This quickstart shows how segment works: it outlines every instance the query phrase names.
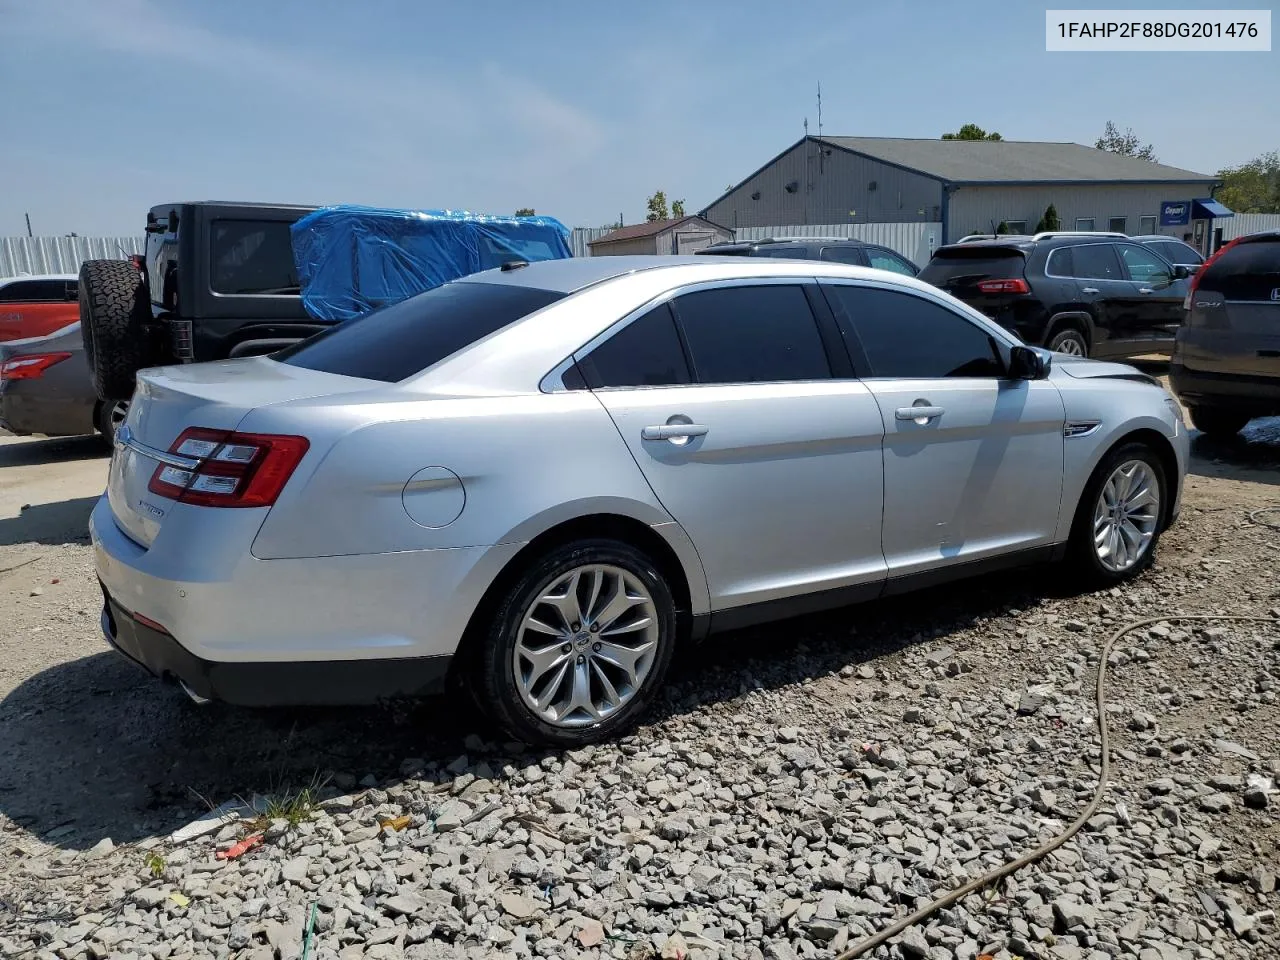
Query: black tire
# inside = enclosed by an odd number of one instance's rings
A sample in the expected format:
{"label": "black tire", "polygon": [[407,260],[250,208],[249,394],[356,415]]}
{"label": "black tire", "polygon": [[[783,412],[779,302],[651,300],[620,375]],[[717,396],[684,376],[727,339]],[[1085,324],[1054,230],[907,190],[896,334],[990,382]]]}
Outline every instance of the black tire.
{"label": "black tire", "polygon": [[118,405],[123,405],[123,411],[127,412],[128,400],[104,400],[99,403],[95,411],[94,418],[95,427],[103,442],[108,449],[113,449],[117,414],[116,409]]}
{"label": "black tire", "polygon": [[133,395],[136,371],[155,363],[147,326],[151,318],[146,289],[140,273],[128,260],[91,260],[83,263],[79,275],[79,296],[81,331],[85,354],[96,394],[102,401]]}
{"label": "black tire", "polygon": [[[1087,339],[1084,334],[1074,327],[1067,327],[1059,330],[1052,336],[1046,345],[1051,351],[1086,357],[1090,354]],[[1070,349],[1073,344],[1075,349]]]}
{"label": "black tire", "polygon": [[[1160,458],[1150,445],[1136,441],[1122,444],[1104,456],[1087,483],[1077,507],[1068,548],[1068,562],[1085,586],[1104,587],[1129,581],[1144,572],[1153,563],[1169,511],[1169,484]],[[1095,507],[1104,485],[1118,466],[1129,460],[1141,460],[1152,472],[1157,481],[1160,497],[1160,515],[1145,554],[1129,567],[1121,571],[1111,570],[1103,564],[1095,547],[1093,524]]]}
{"label": "black tire", "polygon": [[[522,572],[500,598],[487,627],[477,639],[480,645],[473,662],[472,688],[487,716],[514,739],[530,744],[569,749],[611,738],[630,728],[652,700],[669,667],[677,637],[676,608],[670,587],[649,556],[622,542],[605,539],[583,539],[552,549]],[[588,564],[606,564],[625,570],[643,585],[652,599],[657,621],[657,647],[648,672],[629,701],[606,718],[584,726],[558,727],[539,716],[524,701],[517,686],[513,661],[521,623],[534,600],[574,568]]]}
{"label": "black tire", "polygon": [[1252,419],[1246,414],[1227,409],[1192,405],[1189,409],[1190,418],[1194,426],[1208,436],[1225,438],[1237,434]]}

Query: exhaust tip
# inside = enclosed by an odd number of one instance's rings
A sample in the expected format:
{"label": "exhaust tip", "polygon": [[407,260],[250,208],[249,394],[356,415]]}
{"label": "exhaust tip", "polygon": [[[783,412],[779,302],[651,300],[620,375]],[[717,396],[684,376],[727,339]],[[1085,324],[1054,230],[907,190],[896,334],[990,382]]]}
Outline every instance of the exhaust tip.
{"label": "exhaust tip", "polygon": [[192,702],[199,706],[205,706],[211,702],[210,698],[203,697],[195,692],[186,681],[178,678],[178,684],[182,690]]}

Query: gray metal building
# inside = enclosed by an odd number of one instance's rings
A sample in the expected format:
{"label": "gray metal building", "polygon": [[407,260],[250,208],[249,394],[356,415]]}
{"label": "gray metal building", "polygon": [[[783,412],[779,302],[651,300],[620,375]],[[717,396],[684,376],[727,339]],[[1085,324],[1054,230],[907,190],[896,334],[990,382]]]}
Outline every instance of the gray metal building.
{"label": "gray metal building", "polygon": [[1207,198],[1219,182],[1212,176],[1070,143],[806,136],[699,212],[709,220],[733,228],[786,224],[818,224],[941,221],[944,243],[971,233],[991,232],[1003,220],[1015,232],[1032,231],[1049,204],[1054,204],[1064,229],[1115,230],[1133,234],[1164,232],[1179,236],[1187,227],[1159,227],[1162,202]]}

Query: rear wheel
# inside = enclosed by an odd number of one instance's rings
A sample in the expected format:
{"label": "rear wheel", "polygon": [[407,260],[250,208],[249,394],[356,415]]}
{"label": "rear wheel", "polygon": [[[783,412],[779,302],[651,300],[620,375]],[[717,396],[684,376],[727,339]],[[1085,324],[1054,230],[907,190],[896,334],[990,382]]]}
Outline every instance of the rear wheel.
{"label": "rear wheel", "polygon": [[1049,350],[1071,356],[1088,357],[1088,345],[1084,334],[1074,328],[1065,328],[1055,333],[1047,345]]}
{"label": "rear wheel", "polygon": [[82,265],[79,276],[79,298],[82,340],[95,391],[101,400],[131,396],[134,389],[136,371],[155,362],[147,329],[150,318],[150,309],[144,283],[138,271],[128,260],[89,260]]}
{"label": "rear wheel", "polygon": [[1189,407],[1190,418],[1195,427],[1210,436],[1221,437],[1228,437],[1239,432],[1251,419],[1248,415],[1234,411],[1220,408],[1197,406]]}
{"label": "rear wheel", "polygon": [[612,737],[629,728],[652,700],[668,669],[676,637],[675,603],[668,584],[647,556],[625,543],[593,538],[557,547],[524,571],[502,598],[482,642],[475,687],[484,710],[510,735],[525,742],[558,747],[574,747]]}
{"label": "rear wheel", "polygon": [[117,429],[122,425],[127,415],[129,404],[129,400],[109,400],[99,403],[95,417],[95,425],[107,447],[111,448],[114,444],[114,440]]}
{"label": "rear wheel", "polygon": [[1152,564],[1161,531],[1168,486],[1160,459],[1151,447],[1141,442],[1124,443],[1104,457],[1087,484],[1076,513],[1069,545],[1069,554],[1077,570],[1087,581],[1101,585],[1120,583],[1135,577]]}

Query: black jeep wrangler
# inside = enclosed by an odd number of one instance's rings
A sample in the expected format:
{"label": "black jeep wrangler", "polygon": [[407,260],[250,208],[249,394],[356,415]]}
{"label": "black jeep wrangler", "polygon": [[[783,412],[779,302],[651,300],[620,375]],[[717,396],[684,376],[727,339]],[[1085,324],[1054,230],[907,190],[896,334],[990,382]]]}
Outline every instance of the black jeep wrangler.
{"label": "black jeep wrangler", "polygon": [[206,361],[268,353],[325,329],[330,324],[310,318],[304,309],[292,250],[290,226],[313,209],[308,207],[222,202],[190,202],[154,206],[147,216],[145,254],[126,260],[93,260],[83,263],[79,277],[81,332],[95,390],[104,402],[131,398],[137,370],[151,366]]}

